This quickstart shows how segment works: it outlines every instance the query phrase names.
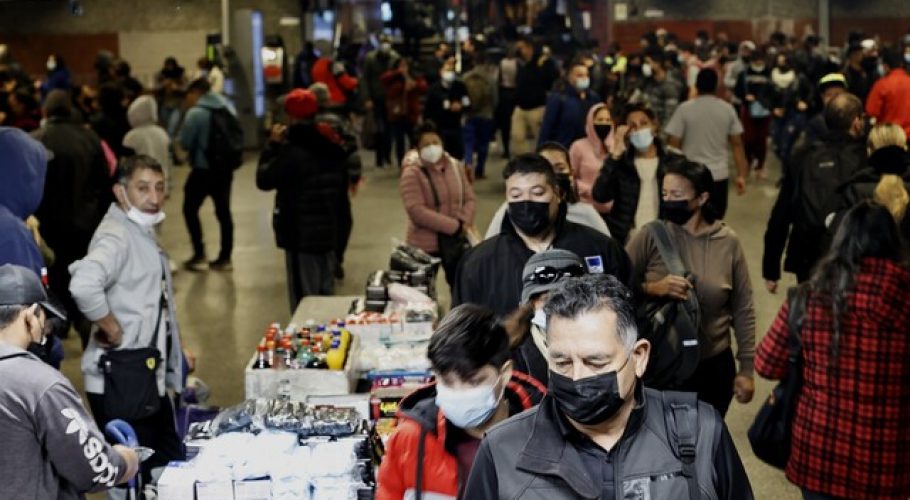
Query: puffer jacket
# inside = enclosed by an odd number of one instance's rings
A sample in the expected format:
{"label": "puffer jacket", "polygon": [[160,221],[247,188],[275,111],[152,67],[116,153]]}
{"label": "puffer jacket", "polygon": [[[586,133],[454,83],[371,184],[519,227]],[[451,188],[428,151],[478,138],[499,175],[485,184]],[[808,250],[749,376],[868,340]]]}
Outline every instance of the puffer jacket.
{"label": "puffer jacket", "polygon": [[[405,155],[402,164],[402,171],[399,187],[401,198],[408,217],[407,234],[406,239],[408,244],[419,248],[427,252],[434,253],[438,251],[438,233],[453,235],[458,231],[460,225],[465,226],[474,223],[475,209],[475,195],[472,187],[466,177],[460,163],[446,153],[437,165],[425,165],[416,150],[412,150]],[[439,206],[437,206],[432,187],[434,187],[439,199]],[[431,187],[427,175],[434,181]]]}
{"label": "puffer jacket", "polygon": [[[414,498],[418,472],[421,471],[423,498],[436,500],[455,499],[467,481],[469,471],[459,470],[458,462],[452,450],[451,433],[455,428],[446,419],[444,413],[435,405],[436,389],[434,383],[416,391],[403,399],[398,412],[399,422],[397,429],[390,439],[378,475],[376,500],[400,500],[404,498]],[[507,384],[505,395],[509,402],[510,416],[523,412],[538,404],[546,393],[546,388],[539,382],[524,373],[513,371],[512,380]],[[419,444],[421,439],[425,440],[423,454],[419,454]]]}
{"label": "puffer jacket", "polygon": [[[616,240],[624,244],[632,228],[639,201],[641,190],[641,182],[635,164],[635,148],[628,148],[625,154],[618,160],[609,157],[604,163],[592,190],[593,197],[596,201],[604,203],[613,202],[612,210],[604,216],[611,233]],[[658,184],[658,193],[662,182],[664,169],[668,162],[682,160],[682,156],[665,150],[657,139],[654,140],[658,150],[659,163],[656,177]]]}
{"label": "puffer jacket", "polygon": [[598,111],[606,107],[606,103],[597,103],[587,113],[585,129],[586,137],[574,141],[569,149],[570,163],[574,174],[579,195],[581,200],[592,205],[601,214],[607,213],[612,205],[608,203],[597,203],[592,196],[593,187],[604,163],[610,153],[614,139],[615,125],[609,136],[601,142],[594,129],[594,117]]}
{"label": "puffer jacket", "polygon": [[348,156],[344,147],[344,140],[337,131],[325,122],[309,121],[290,126],[287,144],[270,143],[261,155],[256,175],[257,187],[262,190],[277,190],[273,219],[273,225],[277,246],[288,251],[317,254],[331,252],[334,248],[338,230],[336,208],[347,195],[348,178],[347,165]]}

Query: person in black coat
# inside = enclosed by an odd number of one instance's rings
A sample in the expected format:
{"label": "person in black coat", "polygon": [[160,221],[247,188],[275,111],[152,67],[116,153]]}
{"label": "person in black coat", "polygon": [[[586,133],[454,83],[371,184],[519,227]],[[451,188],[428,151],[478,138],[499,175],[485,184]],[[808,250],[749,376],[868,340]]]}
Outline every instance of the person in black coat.
{"label": "person in black coat", "polygon": [[317,98],[313,92],[303,89],[295,89],[286,97],[284,105],[291,122],[290,126],[277,125],[272,128],[268,145],[261,155],[256,175],[256,186],[262,190],[277,190],[273,221],[277,246],[285,250],[288,287],[291,311],[295,310],[300,300],[307,295],[331,295],[334,291],[335,250],[339,227],[336,211],[348,187],[347,156],[344,139],[330,123],[314,119],[318,110]]}
{"label": "person in black coat", "polygon": [[[650,211],[656,218],[659,202],[664,169],[665,165],[674,160],[684,160],[683,156],[666,150],[657,136],[657,124],[654,112],[645,106],[634,105],[627,108],[625,112],[624,124],[616,131],[614,145],[611,153],[605,161],[592,189],[592,195],[595,201],[602,203],[614,202],[611,211],[603,215],[613,238],[624,244],[635,227],[643,190],[642,176],[646,169],[644,165],[649,159],[657,161],[657,167],[652,180],[649,176],[648,182],[653,182],[651,189],[653,206]],[[630,137],[642,130],[651,129],[651,142],[641,149],[631,144]],[[643,225],[655,219],[638,221]]]}
{"label": "person in black coat", "polygon": [[451,57],[444,64],[439,74],[440,80],[432,85],[428,91],[424,111],[424,119],[434,123],[443,142],[444,149],[451,156],[460,160],[464,158],[464,146],[462,128],[462,118],[466,109],[472,105],[465,85],[457,76],[455,69],[455,59]]}
{"label": "person in black coat", "polygon": [[560,190],[551,164],[536,152],[515,156],[506,166],[503,173],[505,181],[508,209],[502,223],[501,233],[472,248],[462,259],[458,267],[452,293],[452,307],[468,302],[490,307],[500,318],[513,312],[520,303],[524,266],[533,255],[553,248],[568,250],[581,257],[588,272],[615,275],[621,282],[628,283],[631,275],[631,265],[627,254],[615,240],[591,228],[566,221],[567,205],[560,197]]}

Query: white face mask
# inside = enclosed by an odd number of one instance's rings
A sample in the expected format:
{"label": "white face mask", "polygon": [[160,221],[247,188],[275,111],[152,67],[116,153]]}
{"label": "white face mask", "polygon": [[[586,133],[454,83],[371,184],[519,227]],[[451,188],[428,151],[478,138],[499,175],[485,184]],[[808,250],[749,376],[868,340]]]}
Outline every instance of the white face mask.
{"label": "white face mask", "polygon": [[547,316],[543,309],[537,309],[535,313],[532,319],[531,318],[531,323],[539,327],[541,331],[546,331],[547,323]]}
{"label": "white face mask", "polygon": [[145,212],[131,205],[127,196],[126,188],[121,185],[124,201],[128,208],[126,214],[129,219],[146,229],[150,229],[163,221],[166,216],[164,212],[159,210],[157,213],[151,214]]}
{"label": "white face mask", "polygon": [[441,75],[442,80],[447,83],[451,83],[455,80],[456,76],[455,72],[451,71],[444,71]]}
{"label": "white face mask", "polygon": [[419,154],[421,159],[426,163],[431,164],[435,164],[442,158],[443,154],[443,149],[441,145],[432,144],[421,148]]}
{"label": "white face mask", "polygon": [[52,71],[55,70],[57,65],[55,60],[53,59],[48,59],[46,65],[48,71]]}
{"label": "white face mask", "polygon": [[653,70],[650,64],[646,63],[641,66],[642,77],[649,78],[653,76]]}
{"label": "white face mask", "polygon": [[496,383],[465,389],[452,389],[437,381],[436,388],[437,392],[436,401],[437,406],[442,410],[446,418],[454,425],[463,429],[469,429],[478,427],[487,422],[496,410],[502,397],[504,390],[496,395]]}

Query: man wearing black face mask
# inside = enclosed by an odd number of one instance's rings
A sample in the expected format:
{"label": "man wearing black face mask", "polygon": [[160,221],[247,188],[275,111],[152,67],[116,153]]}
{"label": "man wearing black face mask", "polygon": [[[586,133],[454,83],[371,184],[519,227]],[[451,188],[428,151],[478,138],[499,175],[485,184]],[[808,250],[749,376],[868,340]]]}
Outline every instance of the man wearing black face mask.
{"label": "man wearing black face mask", "polygon": [[522,268],[532,255],[553,248],[569,250],[583,259],[589,272],[611,274],[628,283],[630,270],[629,261],[625,251],[611,238],[591,228],[567,221],[567,204],[561,200],[558,184],[552,165],[542,155],[532,153],[517,156],[507,164],[503,174],[506,182],[507,214],[502,223],[499,234],[475,247],[462,259],[458,269],[452,295],[452,305],[471,303],[485,305],[502,317],[518,307],[522,286]]}
{"label": "man wearing black face mask", "polygon": [[514,417],[490,430],[478,451],[466,491],[465,498],[537,498],[551,500],[582,498],[649,498],[655,500],[710,497],[721,499],[753,499],[750,483],[724,422],[710,406],[697,402],[692,394],[660,392],[645,388],[640,380],[648,363],[650,343],[638,337],[630,291],[614,278],[600,275],[566,279],[551,294],[546,305],[550,376],[549,393],[538,407]]}

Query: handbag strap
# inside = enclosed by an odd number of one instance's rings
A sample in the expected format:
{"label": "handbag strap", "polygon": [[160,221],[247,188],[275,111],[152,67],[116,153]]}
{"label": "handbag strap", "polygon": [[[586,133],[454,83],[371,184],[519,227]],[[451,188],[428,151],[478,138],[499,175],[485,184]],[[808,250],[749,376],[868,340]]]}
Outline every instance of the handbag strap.
{"label": "handbag strap", "polygon": [[788,339],[789,363],[793,365],[797,364],[801,359],[802,342],[801,341],[801,331],[805,317],[809,290],[807,282],[802,284],[788,289],[788,303],[789,307],[788,318]]}
{"label": "handbag strap", "polygon": [[670,274],[680,276],[687,276],[688,272],[683,263],[682,259],[673,242],[670,234],[664,222],[657,220],[648,224],[661,257],[667,267]]}
{"label": "handbag strap", "polygon": [[161,293],[159,299],[159,305],[157,317],[151,342],[150,341],[149,347],[156,347],[161,322],[164,310],[168,302],[167,291],[167,286],[165,270],[162,262],[161,287]]}
{"label": "handbag strap", "polygon": [[441,212],[441,204],[439,196],[428,170],[425,166],[421,165],[420,169],[427,180],[433,196],[436,207],[438,212]]}

